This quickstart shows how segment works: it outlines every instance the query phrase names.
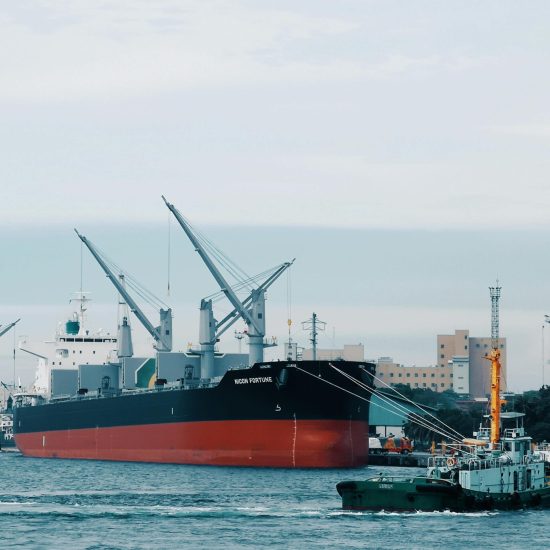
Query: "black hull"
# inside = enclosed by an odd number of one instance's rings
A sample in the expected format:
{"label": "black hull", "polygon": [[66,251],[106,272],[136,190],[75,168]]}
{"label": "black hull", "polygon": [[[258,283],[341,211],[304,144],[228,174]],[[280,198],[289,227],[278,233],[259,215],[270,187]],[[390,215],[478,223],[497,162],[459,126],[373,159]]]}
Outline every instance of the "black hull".
{"label": "black hull", "polygon": [[[15,407],[14,430],[17,445],[23,453],[32,456],[49,456],[216,464],[293,466],[299,463],[304,466],[327,467],[347,465],[358,466],[366,463],[368,448],[368,425],[369,393],[340,374],[327,362],[290,362],[259,363],[252,368],[228,371],[217,386],[191,389],[178,388],[124,393],[113,397],[77,398],[34,406]],[[335,361],[333,365],[371,387],[374,366],[367,363],[343,362]],[[233,438],[226,439],[226,430],[234,430]],[[155,448],[148,447],[151,437]]]}

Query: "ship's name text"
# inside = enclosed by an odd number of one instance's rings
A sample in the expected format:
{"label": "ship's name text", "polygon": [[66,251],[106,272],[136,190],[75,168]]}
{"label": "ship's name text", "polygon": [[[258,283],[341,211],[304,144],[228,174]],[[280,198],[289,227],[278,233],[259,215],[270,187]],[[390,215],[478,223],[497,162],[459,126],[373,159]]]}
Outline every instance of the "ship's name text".
{"label": "ship's name text", "polygon": [[264,377],[258,377],[242,378],[236,379],[234,380],[235,384],[247,384],[252,383],[250,384],[259,383],[272,383],[272,377],[270,376],[266,376]]}

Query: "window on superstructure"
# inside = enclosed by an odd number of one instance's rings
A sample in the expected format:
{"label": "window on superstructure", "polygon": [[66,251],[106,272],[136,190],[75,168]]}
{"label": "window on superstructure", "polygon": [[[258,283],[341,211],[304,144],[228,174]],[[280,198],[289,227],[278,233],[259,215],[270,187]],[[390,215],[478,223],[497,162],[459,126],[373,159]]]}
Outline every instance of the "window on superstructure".
{"label": "window on superstructure", "polygon": [[418,378],[418,373],[414,373],[414,377],[417,378]]}
{"label": "window on superstructure", "polygon": [[441,354],[440,357],[442,359],[444,359],[445,355],[443,354]]}
{"label": "window on superstructure", "polygon": [[441,344],[440,347],[442,349],[444,349],[444,344]]}

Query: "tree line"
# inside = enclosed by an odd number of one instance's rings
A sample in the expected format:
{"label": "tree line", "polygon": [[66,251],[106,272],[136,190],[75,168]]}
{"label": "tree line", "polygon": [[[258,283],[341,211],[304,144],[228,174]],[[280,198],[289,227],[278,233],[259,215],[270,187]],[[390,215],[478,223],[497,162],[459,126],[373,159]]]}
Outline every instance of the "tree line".
{"label": "tree line", "polygon": [[[416,403],[430,407],[436,410],[430,410],[439,420],[466,437],[472,437],[473,432],[478,431],[480,424],[487,426],[489,420],[483,416],[489,414],[489,407],[488,403],[468,401],[451,390],[439,393],[428,389],[411,388],[406,385],[400,384],[395,386],[396,390]],[[535,442],[550,441],[550,386],[546,385],[537,390],[510,397],[503,407],[503,411],[514,411],[524,413],[524,424],[527,434],[531,436]],[[404,424],[405,435],[414,440],[416,449],[428,448],[432,442],[441,443],[446,439],[432,430],[421,426],[410,420]]]}

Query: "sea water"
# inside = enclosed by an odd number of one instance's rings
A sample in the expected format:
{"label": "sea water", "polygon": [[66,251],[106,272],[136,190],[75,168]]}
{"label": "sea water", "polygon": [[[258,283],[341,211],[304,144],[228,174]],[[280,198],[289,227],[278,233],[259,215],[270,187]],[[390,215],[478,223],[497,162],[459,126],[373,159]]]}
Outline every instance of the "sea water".
{"label": "sea water", "polygon": [[422,473],[422,469],[370,467],[352,470],[295,470],[213,467],[94,461],[26,458],[17,453],[0,453],[0,548],[105,549],[255,548],[334,548],[417,549],[540,548],[548,547],[550,510],[532,510],[512,512],[448,513],[401,513],[343,512],[335,484],[346,479],[362,479],[382,472],[395,475],[411,475]]}

